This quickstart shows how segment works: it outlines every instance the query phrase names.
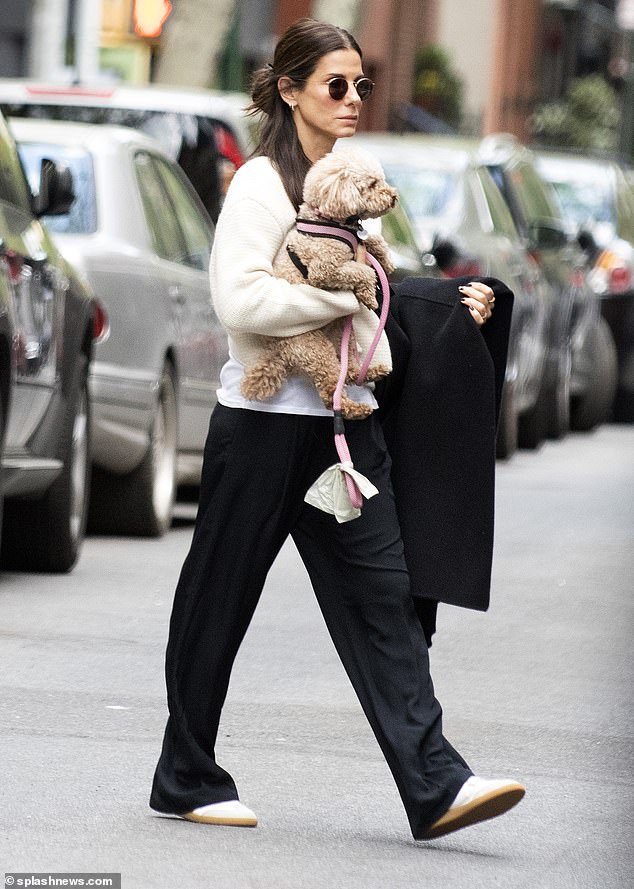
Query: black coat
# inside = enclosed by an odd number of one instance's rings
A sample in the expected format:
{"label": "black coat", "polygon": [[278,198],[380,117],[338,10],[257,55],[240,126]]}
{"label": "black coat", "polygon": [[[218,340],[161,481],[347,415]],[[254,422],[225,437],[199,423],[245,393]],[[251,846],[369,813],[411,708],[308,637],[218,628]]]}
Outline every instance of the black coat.
{"label": "black coat", "polygon": [[470,279],[438,280],[412,277],[394,288],[387,329],[394,365],[393,373],[376,387],[381,419],[392,462],[392,478],[413,595],[479,610],[488,609],[493,546],[495,453],[496,427],[505,372],[513,293],[497,279],[479,278],[493,288],[497,300],[491,319],[480,329],[473,320],[457,288]]}

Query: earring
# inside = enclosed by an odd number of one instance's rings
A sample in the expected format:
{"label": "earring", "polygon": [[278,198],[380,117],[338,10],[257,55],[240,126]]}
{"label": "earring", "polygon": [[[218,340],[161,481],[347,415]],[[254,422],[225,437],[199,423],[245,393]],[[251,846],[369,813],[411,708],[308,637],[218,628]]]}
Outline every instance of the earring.
{"label": "earring", "polygon": [[296,105],[289,103],[289,107],[292,113],[293,112],[294,112]]}

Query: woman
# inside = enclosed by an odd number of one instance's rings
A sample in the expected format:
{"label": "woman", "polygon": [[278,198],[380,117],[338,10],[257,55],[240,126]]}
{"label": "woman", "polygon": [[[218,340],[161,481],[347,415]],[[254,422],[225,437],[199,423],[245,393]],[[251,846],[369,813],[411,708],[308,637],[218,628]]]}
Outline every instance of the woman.
{"label": "woman", "polygon": [[[295,23],[278,42],[273,62],[255,74],[252,107],[266,114],[259,154],[236,172],[218,222],[210,270],[215,308],[229,336],[230,356],[223,373],[206,445],[198,514],[192,544],[176,589],[166,660],[169,718],[149,804],[157,811],[204,823],[256,826],[256,815],[239,801],[234,779],[215,762],[214,747],[232,665],[275,557],[290,533],[307,569],[330,634],[394,776],[415,839],[433,838],[508,810],[525,793],[520,784],[478,779],[442,736],[441,708],[434,696],[425,641],[413,607],[389,477],[390,462],[376,417],[347,423],[346,434],[356,466],[381,492],[363,505],[361,517],[344,524],[304,502],[305,492],[321,473],[338,460],[333,443],[332,417],[307,379],[292,377],[277,395],[265,402],[246,402],[239,389],[244,367],[257,355],[262,336],[287,336],[318,328],[333,319],[353,313],[356,338],[365,349],[377,330],[377,315],[359,305],[352,293],[322,291],[307,285],[293,285],[272,276],[272,263],[295,219],[306,171],[340,139],[355,134],[362,101],[369,97],[373,84],[363,75],[361,51],[350,33],[306,18]],[[481,284],[466,289],[465,301],[477,324],[491,315],[490,289]],[[389,346],[383,335],[373,361],[390,364]],[[375,404],[370,388],[359,386],[353,397]]]}

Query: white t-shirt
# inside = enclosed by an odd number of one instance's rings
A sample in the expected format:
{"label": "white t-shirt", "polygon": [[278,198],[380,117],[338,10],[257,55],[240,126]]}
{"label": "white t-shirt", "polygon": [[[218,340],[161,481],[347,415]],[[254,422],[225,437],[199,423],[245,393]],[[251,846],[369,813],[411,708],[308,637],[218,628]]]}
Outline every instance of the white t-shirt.
{"label": "white t-shirt", "polygon": [[[229,359],[222,368],[220,379],[221,387],[217,391],[218,402],[227,407],[245,408],[258,411],[315,416],[333,416],[333,412],[324,405],[312,381],[303,375],[293,375],[284,382],[280,390],[271,398],[264,400],[248,400],[241,393],[240,386],[245,370],[244,366],[230,352]],[[370,383],[361,386],[353,385],[346,385],[346,394],[352,401],[369,404],[373,409],[379,406],[372,392],[374,384]]]}

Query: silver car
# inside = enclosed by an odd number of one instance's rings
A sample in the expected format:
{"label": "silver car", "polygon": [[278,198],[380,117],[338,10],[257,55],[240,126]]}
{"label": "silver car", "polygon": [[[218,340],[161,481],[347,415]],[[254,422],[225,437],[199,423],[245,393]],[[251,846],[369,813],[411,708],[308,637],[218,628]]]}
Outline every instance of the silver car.
{"label": "silver car", "polygon": [[548,291],[544,276],[526,251],[503,198],[489,173],[477,159],[477,149],[471,141],[387,134],[367,134],[354,139],[379,158],[391,183],[398,188],[402,204],[413,221],[420,251],[435,259],[443,274],[448,277],[491,275],[505,281],[515,293],[515,299],[505,387],[497,445],[498,457],[509,458],[518,444],[537,446],[524,435],[528,420],[536,410],[547,349]]}
{"label": "silver car", "polygon": [[[599,300],[603,317],[602,340],[608,340],[612,334],[618,352],[618,383],[612,416],[618,421],[634,422],[634,191],[630,189],[626,172],[617,161],[562,153],[541,152],[536,154],[537,167],[543,178],[555,188],[565,215],[586,253],[589,269],[588,282]],[[596,385],[600,387],[609,408],[612,387],[605,384],[606,372],[610,374],[611,349],[603,349],[603,360],[607,365],[602,373],[595,375]],[[593,420],[592,405],[584,411],[589,421]]]}
{"label": "silver car", "polygon": [[107,310],[111,327],[110,336],[96,347],[89,383],[92,406],[93,478],[90,515],[91,529],[109,533],[160,535],[170,526],[176,484],[198,482],[207,427],[227,349],[226,337],[211,306],[208,264],[214,228],[200,201],[179,167],[148,137],[129,128],[32,120],[11,121],[29,179],[35,184],[43,156],[67,165],[72,170],[76,198],[69,213],[46,220],[61,251],[81,270]]}

